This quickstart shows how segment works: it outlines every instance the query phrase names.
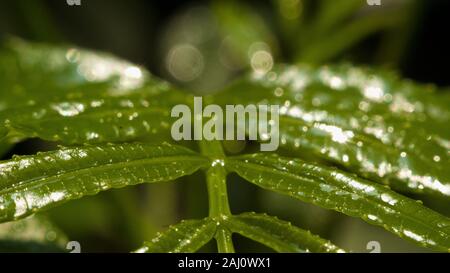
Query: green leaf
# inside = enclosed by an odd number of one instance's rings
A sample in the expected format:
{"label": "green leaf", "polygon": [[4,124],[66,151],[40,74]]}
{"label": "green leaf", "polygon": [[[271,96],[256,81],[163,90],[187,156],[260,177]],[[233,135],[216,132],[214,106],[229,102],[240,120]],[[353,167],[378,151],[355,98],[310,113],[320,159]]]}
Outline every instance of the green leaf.
{"label": "green leaf", "polygon": [[217,249],[218,253],[235,253],[235,248],[232,239],[232,233],[226,228],[222,226],[219,226],[216,231],[215,237],[217,244]]}
{"label": "green leaf", "polygon": [[172,122],[171,113],[171,105],[177,103],[187,103],[183,97],[176,93],[165,93],[154,96],[143,96],[139,95],[124,97],[78,99],[42,103],[38,105],[15,108],[0,113],[0,119],[4,124],[4,130],[7,130],[9,135],[16,135],[26,137],[38,137],[45,140],[54,141],[59,141],[65,144],[99,143],[112,142],[119,142],[135,140],[145,138],[170,137],[170,126]]}
{"label": "green leaf", "polygon": [[[206,180],[208,192],[209,206],[209,216],[212,218],[220,218],[231,214],[229,206],[226,179],[227,173],[222,159],[225,155],[223,150],[222,143],[218,141],[208,141],[204,140],[199,142],[199,147],[202,155],[209,157],[212,162],[206,172]],[[219,225],[216,231],[215,238],[217,242],[217,248],[219,253],[233,253],[235,252],[232,240],[232,235],[230,231],[222,226]]]}
{"label": "green leaf", "polygon": [[60,98],[71,98],[109,96],[120,96],[138,93],[157,93],[164,92],[171,88],[168,83],[153,77],[143,68],[112,56],[108,54],[66,46],[54,46],[38,43],[29,43],[16,38],[5,41],[0,48],[0,110],[25,105],[31,105],[47,101],[55,97]]}
{"label": "green leaf", "polygon": [[186,103],[187,95],[174,89],[166,82],[152,77],[145,69],[103,53],[65,47],[56,47],[43,44],[27,43],[17,39],[11,39],[0,50],[0,140],[5,137],[8,143],[16,143],[28,137],[39,137],[46,140],[59,141],[65,144],[110,142],[135,140],[142,138],[168,136],[169,119],[171,107],[177,104]]}
{"label": "green leaf", "polygon": [[307,163],[300,160],[264,154],[254,154],[238,157],[228,158],[225,164],[230,171],[234,171],[247,180],[265,189],[288,195],[306,202],[341,212],[350,216],[359,217],[371,224],[378,225],[403,238],[433,249],[446,252],[450,251],[450,219],[425,207],[416,201],[403,196],[383,186],[333,168],[323,167],[319,165]]}
{"label": "green leaf", "polygon": [[236,232],[244,236],[261,243],[279,252],[287,253],[288,252],[344,252],[343,250],[335,246],[328,241],[321,238],[306,231],[291,225],[291,223],[279,220],[279,219],[264,214],[248,213],[244,213],[244,214],[228,217],[224,223],[232,232]]}
{"label": "green leaf", "polygon": [[11,160],[0,162],[0,222],[18,219],[69,200],[80,198],[87,195],[93,195],[105,190],[148,182],[154,182],[169,181],[192,173],[209,164],[208,160],[200,155],[185,148],[165,143],[161,145],[137,144],[107,145],[103,146],[71,148],[62,148],[56,151],[41,153],[31,156],[15,157]]}
{"label": "green leaf", "polygon": [[42,217],[33,216],[19,221],[8,223],[0,224],[0,253],[22,252],[20,253],[29,252],[65,252],[66,245],[68,241],[67,236],[64,234],[48,220]]}
{"label": "green leaf", "polygon": [[450,169],[446,166],[450,164],[449,148],[450,134],[448,127],[450,120],[450,97],[436,92],[432,86],[426,86],[400,80],[392,73],[361,68],[346,65],[315,68],[304,66],[278,66],[266,74],[253,73],[231,85],[226,91],[218,94],[214,99],[220,104],[265,104],[280,105],[280,145],[298,156],[312,154],[372,180],[390,185],[394,188],[406,191],[436,193],[450,197]]}
{"label": "green leaf", "polygon": [[167,231],[160,233],[153,239],[149,242],[145,242],[143,247],[135,251],[141,253],[191,253],[196,251],[212,239],[216,231],[217,226],[216,222],[208,218],[201,220],[187,220],[170,227]]}

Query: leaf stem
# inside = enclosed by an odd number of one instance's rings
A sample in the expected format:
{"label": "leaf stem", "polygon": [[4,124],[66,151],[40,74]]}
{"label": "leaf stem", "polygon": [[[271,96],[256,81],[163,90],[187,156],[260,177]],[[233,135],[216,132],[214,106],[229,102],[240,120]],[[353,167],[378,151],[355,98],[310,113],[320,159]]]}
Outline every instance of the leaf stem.
{"label": "leaf stem", "polygon": [[215,237],[217,244],[219,253],[234,253],[234,248],[231,233],[228,229],[220,225],[220,220],[225,217],[232,214],[231,213],[229,206],[226,181],[226,177],[227,173],[224,166],[224,158],[225,156],[223,151],[222,144],[218,141],[207,141],[205,140],[200,142],[199,146],[202,154],[209,157],[212,161],[211,165],[207,171],[206,174],[209,202],[209,216],[214,219],[217,219],[219,225]]}
{"label": "leaf stem", "polygon": [[215,237],[215,238],[217,242],[218,252],[221,253],[233,253],[235,252],[234,247],[232,240],[232,233],[226,228],[220,225],[216,232]]}

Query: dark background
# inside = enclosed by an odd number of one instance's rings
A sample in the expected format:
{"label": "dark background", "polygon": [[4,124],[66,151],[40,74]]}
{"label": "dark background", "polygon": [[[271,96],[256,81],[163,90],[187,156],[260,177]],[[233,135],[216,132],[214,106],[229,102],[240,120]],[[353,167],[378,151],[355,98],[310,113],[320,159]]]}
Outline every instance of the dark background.
{"label": "dark background", "polygon": [[[108,51],[135,62],[146,65],[155,73],[160,75],[159,60],[154,53],[158,51],[158,40],[161,36],[164,28],[174,16],[195,5],[207,6],[210,1],[175,0],[161,1],[133,0],[122,1],[118,0],[82,0],[82,6],[68,6],[65,0],[46,0],[41,1],[31,0],[2,0],[0,11],[0,32],[38,41],[71,43],[84,47]],[[408,42],[408,46],[403,53],[399,67],[404,76],[424,82],[432,82],[443,86],[450,85],[450,78],[447,71],[450,58],[448,51],[450,48],[449,29],[450,1],[442,0],[418,0],[421,6],[418,11],[414,21],[409,27],[413,34]],[[245,1],[257,11],[267,15],[273,8],[272,1]],[[370,50],[371,46],[366,44],[374,37],[369,37],[362,46]],[[330,4],[340,1],[329,0]],[[340,8],[337,2],[336,9]]]}

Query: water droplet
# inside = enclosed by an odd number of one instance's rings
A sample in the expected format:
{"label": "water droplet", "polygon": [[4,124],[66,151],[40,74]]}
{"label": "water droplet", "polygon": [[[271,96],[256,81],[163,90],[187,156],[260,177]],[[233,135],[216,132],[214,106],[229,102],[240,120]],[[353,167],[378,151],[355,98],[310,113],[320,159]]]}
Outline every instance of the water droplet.
{"label": "water droplet", "polygon": [[70,49],[66,52],[66,56],[65,56],[67,61],[71,63],[75,63],[79,61],[80,56],[80,52],[77,49],[73,48],[71,49]]}
{"label": "water droplet", "polygon": [[40,109],[40,110],[33,112],[33,115],[32,113],[33,118],[38,119],[42,118],[46,113],[46,110],[44,109]]}
{"label": "water droplet", "polygon": [[325,192],[331,192],[335,190],[335,187],[332,186],[327,184],[320,184],[320,189]]}
{"label": "water droplet", "polygon": [[56,110],[60,115],[67,117],[75,116],[83,112],[85,108],[83,104],[79,103],[71,102],[73,103],[66,102],[61,103],[52,105],[52,109]]}
{"label": "water droplet", "polygon": [[225,162],[221,159],[217,159],[213,160],[213,161],[211,165],[213,167],[218,165],[223,166],[225,166]]}
{"label": "water droplet", "polygon": [[99,134],[95,132],[87,132],[86,134],[86,138],[87,140],[91,140],[98,139],[99,138]]}
{"label": "water droplet", "polygon": [[100,107],[104,102],[103,100],[95,100],[91,101],[91,107],[96,108],[96,107]]}
{"label": "water droplet", "polygon": [[424,240],[423,236],[421,236],[409,230],[404,229],[403,234],[410,238],[419,242],[423,242]]}
{"label": "water droplet", "polygon": [[395,205],[398,201],[388,194],[384,193],[381,196],[382,201],[387,203],[391,205]]}

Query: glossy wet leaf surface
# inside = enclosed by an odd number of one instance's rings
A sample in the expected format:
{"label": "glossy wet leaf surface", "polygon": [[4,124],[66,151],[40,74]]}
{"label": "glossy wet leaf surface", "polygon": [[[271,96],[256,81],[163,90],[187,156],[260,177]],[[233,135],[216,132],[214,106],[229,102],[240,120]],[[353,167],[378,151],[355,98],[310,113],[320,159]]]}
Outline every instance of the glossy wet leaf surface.
{"label": "glossy wet leaf surface", "polygon": [[3,127],[7,134],[5,138],[18,138],[37,137],[50,141],[58,141],[65,144],[100,143],[113,142],[121,142],[149,138],[162,137],[166,139],[170,137],[170,128],[172,121],[170,114],[171,109],[170,105],[176,101],[183,102],[185,97],[167,93],[153,96],[134,96],[125,98],[121,97],[86,99],[78,99],[57,101],[31,106],[9,109],[0,114],[0,120],[3,120]]}
{"label": "glossy wet leaf surface", "polygon": [[0,162],[0,222],[18,219],[69,200],[80,198],[87,195],[93,195],[105,190],[143,183],[169,181],[192,173],[208,164],[208,160],[201,156],[185,148],[166,144],[157,145],[139,144],[119,144],[102,146],[71,148],[62,148],[56,151],[42,153],[32,156],[23,156]]}
{"label": "glossy wet leaf surface", "polygon": [[248,213],[233,216],[226,219],[225,224],[231,231],[236,232],[244,236],[261,243],[279,252],[285,253],[292,252],[315,252],[319,253],[330,252],[344,252],[343,250],[337,247],[328,241],[323,239],[316,235],[314,235],[309,232],[296,227],[287,222],[278,219],[264,214]]}
{"label": "glossy wet leaf surface", "polygon": [[229,170],[237,173],[247,180],[265,189],[288,195],[306,202],[326,208],[338,211],[348,215],[361,218],[371,224],[380,226],[401,237],[415,242],[423,246],[446,252],[450,251],[450,219],[422,205],[416,201],[403,196],[382,185],[359,178],[354,175],[343,172],[339,170],[305,162],[297,159],[286,158],[275,155],[258,154],[227,158],[226,165]]}
{"label": "glossy wet leaf surface", "polygon": [[10,39],[0,49],[0,139],[7,143],[13,144],[30,137],[37,137],[51,141],[59,141],[65,144],[120,142],[145,138],[168,137],[171,106],[188,103],[186,94],[176,90],[165,81],[154,78],[143,68],[103,53],[68,47],[58,47],[32,43],[30,44],[17,39]]}
{"label": "glossy wet leaf surface", "polygon": [[450,96],[438,94],[432,86],[419,85],[398,79],[393,73],[353,67],[347,65],[316,68],[304,66],[280,66],[265,74],[251,73],[247,78],[237,81],[226,90],[216,96],[216,101],[222,104],[280,104],[280,145],[299,155],[307,153],[326,160],[366,177],[404,191],[423,192],[450,196],[450,169],[447,167],[450,163],[449,149],[450,131],[448,127],[450,120]]}
{"label": "glossy wet leaf surface", "polygon": [[169,228],[169,229],[164,232],[160,233],[152,240],[144,243],[144,246],[137,250],[138,253],[188,253],[196,251],[212,239],[216,231],[217,223],[207,218],[200,220],[186,220]]}
{"label": "glossy wet leaf surface", "polygon": [[0,48],[0,91],[1,104],[0,102],[0,110],[21,105],[30,105],[56,97],[62,98],[112,96],[121,96],[138,93],[158,93],[166,91],[171,88],[168,83],[153,77],[143,68],[120,59],[109,54],[81,49],[70,46],[55,46],[37,43],[30,43],[14,38],[3,42]]}

